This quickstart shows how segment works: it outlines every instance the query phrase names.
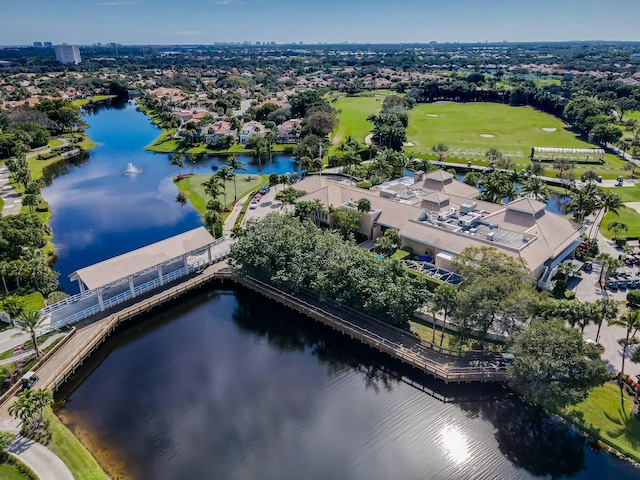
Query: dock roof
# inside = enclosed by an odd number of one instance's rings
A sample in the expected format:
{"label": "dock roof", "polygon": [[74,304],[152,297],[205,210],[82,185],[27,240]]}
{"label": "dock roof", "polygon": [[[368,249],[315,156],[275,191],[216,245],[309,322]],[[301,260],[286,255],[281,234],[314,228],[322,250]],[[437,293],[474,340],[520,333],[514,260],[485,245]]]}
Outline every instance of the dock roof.
{"label": "dock roof", "polygon": [[97,289],[137,274],[176,259],[182,256],[202,249],[214,243],[215,239],[203,226],[123,254],[80,269],[71,274],[69,278],[81,280],[90,290]]}

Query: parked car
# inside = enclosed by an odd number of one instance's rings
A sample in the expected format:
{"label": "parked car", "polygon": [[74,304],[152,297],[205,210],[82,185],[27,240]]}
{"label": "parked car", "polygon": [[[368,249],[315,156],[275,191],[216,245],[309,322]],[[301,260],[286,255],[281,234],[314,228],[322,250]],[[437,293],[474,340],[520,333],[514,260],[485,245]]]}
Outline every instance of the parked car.
{"label": "parked car", "polygon": [[254,201],[251,202],[249,208],[252,209],[257,209],[258,205],[258,202],[254,200]]}
{"label": "parked car", "polygon": [[22,377],[21,381],[23,389],[30,389],[39,379],[39,377],[33,371],[29,371]]}
{"label": "parked car", "polygon": [[258,193],[253,197],[253,201],[259,202],[262,198],[262,194]]}
{"label": "parked car", "polygon": [[265,185],[260,189],[259,193],[263,195],[264,195],[270,191],[270,187],[269,185]]}

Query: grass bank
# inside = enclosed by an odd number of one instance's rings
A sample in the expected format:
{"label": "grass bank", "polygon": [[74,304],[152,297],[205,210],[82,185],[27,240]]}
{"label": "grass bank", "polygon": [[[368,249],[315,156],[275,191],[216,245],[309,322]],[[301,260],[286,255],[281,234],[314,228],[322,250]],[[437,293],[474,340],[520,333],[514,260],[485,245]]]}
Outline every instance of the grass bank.
{"label": "grass bank", "polygon": [[104,471],[92,455],[80,442],[75,436],[60,420],[53,412],[49,406],[45,410],[45,417],[49,420],[52,437],[51,441],[48,447],[62,460],[72,473],[75,479],[90,480],[109,480],[109,476]]}
{"label": "grass bank", "polygon": [[[193,206],[203,216],[206,212],[206,207],[207,203],[210,199],[201,184],[209,179],[212,175],[199,174],[187,177],[180,181],[176,182],[179,190],[186,195]],[[236,181],[237,195],[237,199],[241,198],[251,191],[255,190],[268,182],[268,175],[243,174],[239,174]],[[226,197],[226,207],[231,208],[234,200],[234,181],[225,181]],[[224,196],[222,195],[218,198],[224,202]]]}
{"label": "grass bank", "polygon": [[607,213],[604,218],[601,225],[600,232],[605,238],[610,239],[614,236],[614,232],[612,230],[608,230],[607,227],[612,221],[622,222],[628,226],[628,230],[619,232],[620,237],[640,237],[640,213],[634,209],[626,206],[618,210],[618,215],[612,212]]}
{"label": "grass bank", "polygon": [[621,399],[620,390],[617,385],[610,383],[593,389],[586,400],[575,406],[555,412],[589,434],[637,461],[640,462],[640,420],[632,414],[633,400],[629,395],[624,394],[624,405]]}
{"label": "grass bank", "polygon": [[114,98],[117,96],[115,95],[97,95],[83,99],[79,99],[72,101],[72,105],[79,107],[92,103],[95,103]]}

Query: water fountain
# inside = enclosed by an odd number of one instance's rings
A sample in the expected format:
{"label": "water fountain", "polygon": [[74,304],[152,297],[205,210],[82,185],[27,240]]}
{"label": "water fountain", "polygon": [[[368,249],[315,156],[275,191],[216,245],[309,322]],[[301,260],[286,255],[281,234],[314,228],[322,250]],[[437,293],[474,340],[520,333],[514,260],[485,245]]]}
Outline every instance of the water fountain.
{"label": "water fountain", "polygon": [[127,167],[123,172],[123,174],[128,175],[136,175],[143,172],[143,170],[134,166],[130,161],[127,165]]}

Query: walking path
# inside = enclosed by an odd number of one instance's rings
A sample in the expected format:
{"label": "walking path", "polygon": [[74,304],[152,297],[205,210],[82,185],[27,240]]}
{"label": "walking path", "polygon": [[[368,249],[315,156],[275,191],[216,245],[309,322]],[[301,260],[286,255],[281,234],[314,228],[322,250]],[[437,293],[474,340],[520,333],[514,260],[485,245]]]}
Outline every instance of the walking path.
{"label": "walking path", "polygon": [[[15,355],[5,359],[0,360],[0,365],[4,365],[18,361],[22,359],[28,358],[32,356],[35,352],[32,348],[31,350]],[[48,338],[43,342],[38,344],[40,350],[44,349],[50,345],[58,339],[64,337],[67,333],[58,333]],[[4,349],[5,352],[9,349]]]}
{"label": "walking path", "polygon": [[32,440],[19,436],[9,449],[9,452],[14,455],[34,472],[40,480],[74,480],[72,473],[62,461],[46,447]]}
{"label": "walking path", "polygon": [[1,214],[5,216],[19,214],[22,206],[22,197],[14,190],[9,181],[9,177],[10,173],[6,165],[0,165],[0,196],[4,201],[4,205]]}

